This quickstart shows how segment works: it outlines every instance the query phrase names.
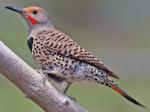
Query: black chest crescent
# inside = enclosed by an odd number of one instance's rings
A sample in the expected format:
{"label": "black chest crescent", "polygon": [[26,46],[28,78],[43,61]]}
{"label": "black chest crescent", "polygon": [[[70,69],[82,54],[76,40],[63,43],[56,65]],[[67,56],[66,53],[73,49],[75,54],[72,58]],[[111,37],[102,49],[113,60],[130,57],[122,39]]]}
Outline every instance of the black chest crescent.
{"label": "black chest crescent", "polygon": [[32,52],[33,39],[31,36],[27,41],[28,46],[31,52]]}

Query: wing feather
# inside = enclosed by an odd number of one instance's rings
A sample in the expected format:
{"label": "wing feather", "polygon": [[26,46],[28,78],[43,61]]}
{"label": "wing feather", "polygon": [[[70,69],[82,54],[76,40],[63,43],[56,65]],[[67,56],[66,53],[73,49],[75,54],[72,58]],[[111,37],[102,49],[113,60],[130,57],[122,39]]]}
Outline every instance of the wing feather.
{"label": "wing feather", "polygon": [[45,44],[47,48],[47,49],[52,50],[65,56],[71,58],[81,61],[82,61],[96,67],[100,69],[102,69],[110,76],[117,79],[119,78],[116,74],[111,71],[99,60],[92,54],[79,46],[78,44],[65,34],[60,31],[57,31],[59,30],[52,28],[54,29],[52,29],[44,34],[44,35],[46,34]]}

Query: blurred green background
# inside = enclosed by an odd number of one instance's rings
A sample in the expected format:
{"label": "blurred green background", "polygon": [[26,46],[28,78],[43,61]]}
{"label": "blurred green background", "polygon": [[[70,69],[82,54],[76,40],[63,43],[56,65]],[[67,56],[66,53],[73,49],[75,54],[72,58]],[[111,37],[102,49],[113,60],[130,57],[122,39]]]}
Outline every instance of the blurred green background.
{"label": "blurred green background", "polygon": [[[56,27],[65,32],[69,35],[77,42],[82,46],[93,53],[107,65],[107,66],[120,75],[121,79],[117,81],[119,85],[135,98],[141,102],[149,108],[150,108],[150,87],[149,89],[150,81],[150,22],[150,1],[148,0],[79,0],[25,0],[27,1],[19,0],[0,0],[0,40],[4,42],[10,48],[21,57],[30,65],[35,68],[38,66],[33,62],[31,54],[27,47],[26,40],[28,31],[27,26],[25,22],[22,17],[17,14],[4,9],[4,6],[11,5],[20,7],[24,7],[32,5],[37,5],[42,7],[46,9],[51,16],[51,19]],[[84,106],[92,112],[147,112],[150,110],[143,110],[135,106],[127,101],[110,89],[105,87],[94,84],[88,83],[81,83],[75,84],[69,90],[68,94],[77,98],[77,100],[80,104]],[[25,98],[25,96],[12,84],[1,75],[0,78],[0,112],[44,112],[37,106],[31,101]]]}

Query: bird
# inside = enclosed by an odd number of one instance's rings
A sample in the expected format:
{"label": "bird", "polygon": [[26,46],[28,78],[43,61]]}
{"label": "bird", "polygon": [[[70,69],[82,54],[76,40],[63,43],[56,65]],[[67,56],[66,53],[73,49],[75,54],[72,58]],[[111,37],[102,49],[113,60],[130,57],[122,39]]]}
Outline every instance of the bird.
{"label": "bird", "polygon": [[33,58],[40,66],[44,73],[48,74],[48,76],[54,79],[58,82],[66,81],[68,84],[64,92],[65,94],[67,90],[72,83],[85,81],[98,83],[100,85],[104,85],[108,87],[113,89],[115,91],[134,104],[143,108],[147,108],[142,104],[140,103],[132,97],[126,92],[117,85],[112,79],[113,78],[119,79],[119,77],[113,72],[109,69],[98,59],[91,53],[78,45],[75,41],[66,34],[59,30],[53,25],[50,17],[48,13],[42,8],[38,6],[31,6],[24,8],[19,8],[12,6],[6,6],[5,8],[16,12],[20,14],[26,21],[29,27],[29,29],[27,41],[28,46],[32,54]]}

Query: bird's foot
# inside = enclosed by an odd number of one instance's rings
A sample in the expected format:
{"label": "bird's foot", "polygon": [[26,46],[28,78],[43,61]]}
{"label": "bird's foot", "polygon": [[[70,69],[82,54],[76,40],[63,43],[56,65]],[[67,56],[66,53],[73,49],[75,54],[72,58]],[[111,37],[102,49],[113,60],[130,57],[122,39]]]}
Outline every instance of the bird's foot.
{"label": "bird's foot", "polygon": [[71,96],[67,96],[73,101],[76,102],[76,98]]}
{"label": "bird's foot", "polygon": [[[65,87],[63,94],[64,92],[65,96],[67,92],[71,84],[72,83],[67,83],[66,89]],[[68,96],[72,101],[76,102],[76,98],[71,96]]]}

